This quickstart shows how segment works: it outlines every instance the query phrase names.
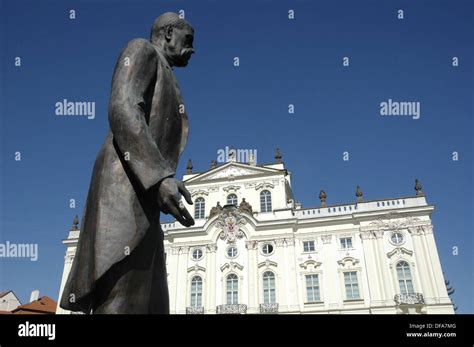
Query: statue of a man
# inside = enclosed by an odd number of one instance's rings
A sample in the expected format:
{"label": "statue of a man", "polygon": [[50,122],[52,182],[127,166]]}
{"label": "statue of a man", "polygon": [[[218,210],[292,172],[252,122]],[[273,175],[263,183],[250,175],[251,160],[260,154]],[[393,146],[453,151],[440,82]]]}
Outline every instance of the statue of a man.
{"label": "statue of a man", "polygon": [[160,222],[160,212],[171,214],[183,225],[188,227],[194,224],[193,219],[180,200],[182,194],[188,203],[192,204],[191,196],[182,182],[175,179],[178,160],[186,144],[188,132],[188,120],[178,85],[172,71],[172,67],[186,67],[193,51],[194,30],[191,25],[174,13],[165,13],[157,18],[152,27],[151,40],[135,39],[129,42],[119,57],[114,72],[108,113],[110,130],[96,159],[82,222],[80,236],[71,271],[63,292],[60,305],[67,310],[97,313],[169,313],[169,300],[163,238]]}

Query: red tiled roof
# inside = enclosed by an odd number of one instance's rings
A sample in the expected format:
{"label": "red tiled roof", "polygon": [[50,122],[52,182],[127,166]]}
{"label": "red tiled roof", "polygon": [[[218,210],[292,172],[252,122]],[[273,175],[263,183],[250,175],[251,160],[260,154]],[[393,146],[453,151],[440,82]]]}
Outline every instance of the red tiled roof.
{"label": "red tiled roof", "polygon": [[16,314],[55,314],[57,305],[57,302],[53,300],[47,296],[43,296],[37,300],[31,302],[27,304],[21,305],[10,312]]}

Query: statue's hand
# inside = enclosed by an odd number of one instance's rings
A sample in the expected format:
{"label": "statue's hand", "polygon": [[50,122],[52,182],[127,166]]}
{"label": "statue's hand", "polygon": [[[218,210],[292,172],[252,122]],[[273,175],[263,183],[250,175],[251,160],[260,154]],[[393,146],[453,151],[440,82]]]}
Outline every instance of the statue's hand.
{"label": "statue's hand", "polygon": [[180,194],[181,193],[189,204],[193,204],[191,197],[191,195],[184,185],[184,183],[171,177],[167,177],[159,184],[158,191],[158,206],[163,213],[168,214],[172,214],[183,226],[188,227],[194,225],[194,220],[181,201]]}

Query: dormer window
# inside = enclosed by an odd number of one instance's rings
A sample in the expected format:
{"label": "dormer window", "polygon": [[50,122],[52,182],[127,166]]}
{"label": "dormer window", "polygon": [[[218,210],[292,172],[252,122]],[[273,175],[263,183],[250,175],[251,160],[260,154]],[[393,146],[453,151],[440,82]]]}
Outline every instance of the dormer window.
{"label": "dormer window", "polygon": [[201,219],[205,218],[205,202],[204,198],[200,197],[195,200],[195,219]]}
{"label": "dormer window", "polygon": [[260,194],[261,212],[270,212],[272,211],[272,207],[271,194],[268,190],[263,190]]}
{"label": "dormer window", "polygon": [[238,200],[236,195],[234,194],[229,194],[227,197],[227,204],[232,205],[233,205],[237,206],[237,202]]}

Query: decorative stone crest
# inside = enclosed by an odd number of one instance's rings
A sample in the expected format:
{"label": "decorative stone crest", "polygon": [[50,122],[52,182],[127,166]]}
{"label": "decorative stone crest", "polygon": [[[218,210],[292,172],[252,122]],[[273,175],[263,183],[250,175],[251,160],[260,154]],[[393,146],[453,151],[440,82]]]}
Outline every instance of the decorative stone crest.
{"label": "decorative stone crest", "polygon": [[242,238],[244,235],[242,231],[240,230],[240,226],[246,224],[246,220],[242,216],[240,211],[233,205],[225,205],[222,210],[218,217],[217,226],[222,229],[219,237],[223,240],[227,240],[227,243],[232,244],[238,239]]}
{"label": "decorative stone crest", "polygon": [[328,244],[331,243],[332,235],[328,234],[329,235],[321,235],[321,240],[322,240],[324,244]]}

